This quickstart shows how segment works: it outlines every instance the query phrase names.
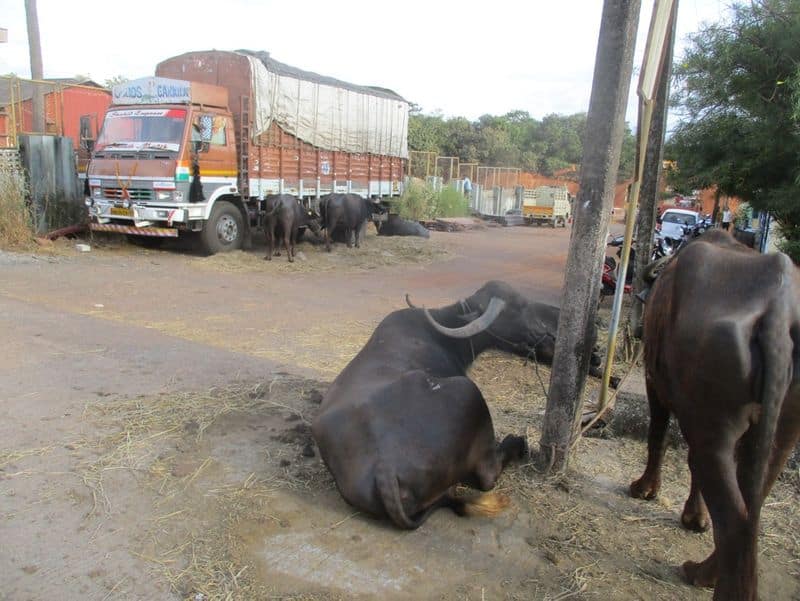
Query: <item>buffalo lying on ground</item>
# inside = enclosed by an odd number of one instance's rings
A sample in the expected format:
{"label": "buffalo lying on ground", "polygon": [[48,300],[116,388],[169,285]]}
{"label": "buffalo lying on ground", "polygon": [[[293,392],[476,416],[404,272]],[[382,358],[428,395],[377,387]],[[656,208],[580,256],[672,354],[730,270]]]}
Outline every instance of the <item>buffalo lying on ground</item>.
{"label": "buffalo lying on ground", "polygon": [[526,299],[506,283],[491,280],[469,298],[437,310],[410,308],[393,312],[382,320],[365,346],[334,381],[325,396],[313,426],[313,436],[343,498],[358,509],[376,516],[386,516],[399,528],[413,529],[421,525],[435,508],[449,507],[461,515],[475,513],[490,515],[505,506],[504,498],[493,494],[467,498],[454,496],[452,488],[459,482],[488,492],[508,462],[524,457],[527,443],[519,436],[507,436],[501,444],[496,441],[491,416],[479,388],[464,374],[478,353],[493,348],[524,356],[548,355],[558,325],[552,325],[552,307]]}
{"label": "buffalo lying on ground", "polygon": [[423,226],[418,222],[400,218],[398,215],[389,215],[387,220],[378,226],[378,236],[418,236],[426,238],[430,238],[430,233],[428,229]]}
{"label": "buffalo lying on ground", "polygon": [[761,255],[734,241],[726,232],[714,229],[684,247],[664,269],[648,295],[644,319],[644,343],[647,393],[651,412],[647,466],[641,478],[630,485],[633,497],[653,499],[661,485],[661,468],[670,413],[675,413],[689,448],[689,465],[692,478],[690,495],[681,516],[684,526],[701,532],[713,523],[715,550],[701,563],[687,561],[683,568],[690,583],[715,587],[714,600],[756,601],[757,597],[757,542],[761,505],[800,435],[800,277],[797,269],[784,254]]}
{"label": "buffalo lying on ground", "polygon": [[267,246],[266,260],[271,260],[273,253],[278,256],[280,251],[275,251],[275,239],[282,237],[289,263],[294,261],[295,247],[301,227],[310,227],[318,232],[319,228],[319,216],[312,210],[305,208],[296,197],[286,194],[280,195],[269,195],[265,197],[265,206],[266,210],[264,227]]}
{"label": "buffalo lying on ground", "polygon": [[352,193],[347,194],[331,193],[320,198],[320,208],[321,224],[325,229],[326,250],[331,251],[330,243],[335,229],[340,225],[344,230],[345,241],[348,248],[352,247],[351,237],[355,237],[355,247],[360,248],[360,239],[365,222],[375,214],[385,213],[385,209],[379,203]]}

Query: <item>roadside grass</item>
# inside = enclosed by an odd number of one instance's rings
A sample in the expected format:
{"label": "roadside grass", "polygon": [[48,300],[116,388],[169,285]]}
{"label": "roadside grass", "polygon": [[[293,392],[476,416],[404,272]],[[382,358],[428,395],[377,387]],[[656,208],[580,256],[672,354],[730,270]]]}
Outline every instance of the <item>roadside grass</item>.
{"label": "roadside grass", "polygon": [[421,180],[412,180],[396,204],[396,209],[402,218],[416,221],[433,219],[439,217],[461,217],[469,215],[469,208],[467,199],[458,191],[449,187],[444,187],[437,191]]}
{"label": "roadside grass", "polygon": [[9,249],[26,249],[34,246],[33,220],[30,209],[26,201],[26,193],[24,179],[20,176],[12,172],[0,170],[0,248]]}

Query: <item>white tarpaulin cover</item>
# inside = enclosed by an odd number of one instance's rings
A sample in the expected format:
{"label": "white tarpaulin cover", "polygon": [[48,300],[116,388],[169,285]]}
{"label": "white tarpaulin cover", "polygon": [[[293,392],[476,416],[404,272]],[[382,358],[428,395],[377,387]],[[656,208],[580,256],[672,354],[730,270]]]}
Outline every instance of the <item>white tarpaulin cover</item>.
{"label": "white tarpaulin cover", "polygon": [[311,80],[269,70],[262,61],[253,56],[247,56],[250,62],[254,100],[254,134],[258,135],[266,131],[274,120],[285,131],[310,144],[329,150],[386,155],[408,158],[407,136],[409,103],[398,96],[378,90],[373,94],[357,86],[344,87]]}

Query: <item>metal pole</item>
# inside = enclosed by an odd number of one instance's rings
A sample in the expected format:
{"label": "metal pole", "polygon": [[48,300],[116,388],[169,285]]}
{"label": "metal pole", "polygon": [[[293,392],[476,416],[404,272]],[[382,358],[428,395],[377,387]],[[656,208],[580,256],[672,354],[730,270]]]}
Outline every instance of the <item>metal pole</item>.
{"label": "metal pole", "polygon": [[[659,189],[659,183],[662,172],[663,146],[666,128],[666,119],[675,35],[674,19],[678,9],[678,0],[675,0],[669,26],[667,37],[668,42],[660,68],[659,80],[646,150],[646,154],[640,193],[640,202],[636,226],[636,238],[633,291],[638,292],[644,289],[643,273],[650,260],[655,228]],[[638,338],[643,312],[643,305],[635,301],[631,307],[630,320],[631,330]]]}

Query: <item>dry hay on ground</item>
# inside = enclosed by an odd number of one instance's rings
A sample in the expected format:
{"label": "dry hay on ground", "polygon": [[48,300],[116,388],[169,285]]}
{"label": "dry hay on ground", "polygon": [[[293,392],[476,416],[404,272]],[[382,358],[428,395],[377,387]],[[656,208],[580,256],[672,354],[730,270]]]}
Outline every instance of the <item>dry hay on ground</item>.
{"label": "dry hay on ground", "polygon": [[196,257],[191,264],[199,268],[225,272],[303,273],[333,271],[366,271],[382,267],[413,264],[426,265],[434,261],[447,258],[451,253],[443,241],[413,237],[389,237],[370,234],[362,240],[360,248],[348,248],[344,243],[333,243],[331,253],[326,251],[324,245],[302,242],[296,246],[296,258],[291,264],[286,257],[285,249],[280,248],[281,255],[274,257],[269,261],[264,260],[265,246],[259,246],[252,250],[223,253],[209,257]]}
{"label": "dry hay on ground", "polygon": [[[311,443],[309,415],[321,398],[318,382],[278,374],[270,380],[190,393],[173,393],[89,406],[86,415],[111,433],[96,440],[85,440],[75,445],[94,449],[96,456],[78,469],[94,500],[90,513],[108,513],[116,502],[114,488],[106,483],[120,470],[133,474],[137,482],[149,491],[153,499],[142,537],[133,543],[132,553],[150,563],[154,571],[168,581],[180,598],[227,599],[263,599],[272,597],[268,585],[253,578],[243,554],[246,535],[239,530],[240,524],[279,520],[271,515],[270,504],[276,489],[305,491],[333,485],[322,463],[299,459],[308,455]],[[272,444],[258,444],[252,439],[238,441],[254,453],[254,464],[261,469],[247,473],[230,473],[207,439],[224,435],[226,427],[233,424],[271,434]]]}

